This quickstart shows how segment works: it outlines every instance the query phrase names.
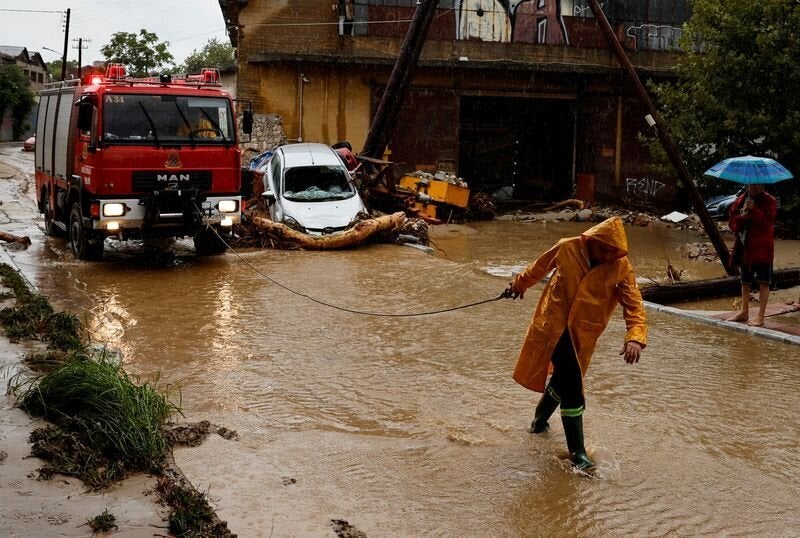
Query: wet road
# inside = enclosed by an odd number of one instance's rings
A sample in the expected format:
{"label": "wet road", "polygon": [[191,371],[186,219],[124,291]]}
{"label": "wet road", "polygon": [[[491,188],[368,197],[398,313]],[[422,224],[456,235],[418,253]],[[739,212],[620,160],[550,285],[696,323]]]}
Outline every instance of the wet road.
{"label": "wet road", "polygon": [[[208,490],[222,517],[239,536],[331,536],[330,519],[344,519],[370,536],[715,535],[794,535],[800,526],[800,483],[792,466],[798,452],[796,404],[800,383],[798,348],[651,312],[650,342],[640,365],[628,366],[618,355],[625,329],[617,313],[599,343],[587,380],[586,443],[600,464],[600,481],[575,476],[558,458],[565,446],[560,423],[542,437],[526,433],[536,395],[514,384],[511,374],[522,338],[542,286],[533,287],[522,302],[505,301],[436,316],[404,319],[365,317],[320,307],[263,279],[233,254],[201,260],[192,256],[190,243],[180,243],[177,265],[154,269],[137,260],[135,247],[114,252],[102,263],[74,262],[62,240],[49,239],[14,258],[55,303],[83,314],[98,339],[123,349],[129,371],[179,388],[188,420],[205,419],[238,431],[239,442],[213,436],[202,447],[177,451],[177,462],[198,487]],[[581,233],[583,224],[490,222],[435,230],[436,257],[405,247],[379,245],[348,252],[244,252],[243,258],[289,288],[344,307],[399,313],[436,309],[493,297],[506,286],[511,269],[522,265],[562,236]],[[684,231],[630,228],[631,260],[642,277],[662,277],[667,257],[697,278],[723,275],[717,265],[678,259],[677,246],[697,239]]]}

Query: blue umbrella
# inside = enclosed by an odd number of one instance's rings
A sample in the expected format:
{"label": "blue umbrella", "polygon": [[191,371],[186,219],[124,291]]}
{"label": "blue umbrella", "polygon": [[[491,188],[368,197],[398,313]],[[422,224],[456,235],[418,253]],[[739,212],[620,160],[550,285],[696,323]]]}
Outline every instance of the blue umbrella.
{"label": "blue umbrella", "polygon": [[793,178],[792,173],[779,163],[771,158],[761,157],[756,157],[748,155],[726,159],[718,163],[706,171],[704,175],[743,184],[771,184]]}

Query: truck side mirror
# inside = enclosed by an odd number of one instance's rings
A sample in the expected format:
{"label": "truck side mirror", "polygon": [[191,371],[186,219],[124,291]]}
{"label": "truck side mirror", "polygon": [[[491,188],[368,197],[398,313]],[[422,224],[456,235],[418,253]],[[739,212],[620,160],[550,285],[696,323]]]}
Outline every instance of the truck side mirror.
{"label": "truck side mirror", "polygon": [[79,103],[78,124],[78,129],[85,132],[92,130],[93,106],[91,102],[87,100],[83,100]]}
{"label": "truck side mirror", "polygon": [[251,134],[253,126],[253,114],[251,110],[245,110],[243,113],[243,124],[242,129],[245,134]]}

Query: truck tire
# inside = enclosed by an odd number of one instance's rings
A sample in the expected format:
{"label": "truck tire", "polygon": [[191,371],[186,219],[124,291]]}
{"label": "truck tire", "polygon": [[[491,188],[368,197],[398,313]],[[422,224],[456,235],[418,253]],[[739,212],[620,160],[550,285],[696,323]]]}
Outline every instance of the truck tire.
{"label": "truck tire", "polygon": [[198,256],[218,255],[223,253],[227,250],[227,246],[217,235],[213,230],[205,229],[196,234],[193,238],[196,252]]}
{"label": "truck tire", "polygon": [[41,205],[43,211],[45,224],[45,232],[47,236],[56,237],[64,237],[64,233],[62,229],[58,227],[50,216],[51,212],[49,191],[45,191],[43,194],[43,199]]}
{"label": "truck tire", "polygon": [[90,240],[87,235],[82,223],[82,217],[80,205],[76,202],[72,207],[69,223],[69,240],[74,255],[77,259],[84,260],[97,260],[102,259],[103,251],[103,241]]}

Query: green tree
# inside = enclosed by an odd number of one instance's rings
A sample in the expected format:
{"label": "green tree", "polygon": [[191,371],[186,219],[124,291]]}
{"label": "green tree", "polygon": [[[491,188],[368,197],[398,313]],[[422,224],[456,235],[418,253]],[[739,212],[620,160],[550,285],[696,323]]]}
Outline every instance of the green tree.
{"label": "green tree", "polygon": [[108,62],[125,64],[131,71],[131,76],[145,76],[173,62],[174,58],[168,50],[169,42],[160,42],[158,36],[141,28],[140,33],[117,32],[113,34],[109,43],[103,46],[100,51]]}
{"label": "green tree", "polygon": [[800,34],[800,3],[781,0],[694,0],[692,17],[685,28],[681,46],[683,51],[677,66],[678,82],[662,84],[654,87],[664,114],[690,168],[701,172],[723,158],[745,154],[773,156],[800,173],[800,71]]}
{"label": "green tree", "polygon": [[[58,60],[54,60],[46,63],[49,75],[51,75],[53,81],[61,81],[62,60]],[[78,69],[78,65],[77,60],[67,60],[67,70],[68,76],[65,78],[69,78],[69,74],[75,74],[77,77]]]}
{"label": "green tree", "polygon": [[18,139],[26,127],[25,120],[35,103],[35,96],[23,71],[17,65],[8,65],[0,67],[0,119],[4,116],[7,110],[10,110],[13,124],[13,138]]}
{"label": "green tree", "polygon": [[235,60],[234,49],[229,43],[220,41],[216,38],[211,38],[207,42],[200,50],[196,49],[190,54],[186,58],[182,67],[185,72],[190,73],[197,73],[204,67],[216,67],[222,70],[235,66]]}

